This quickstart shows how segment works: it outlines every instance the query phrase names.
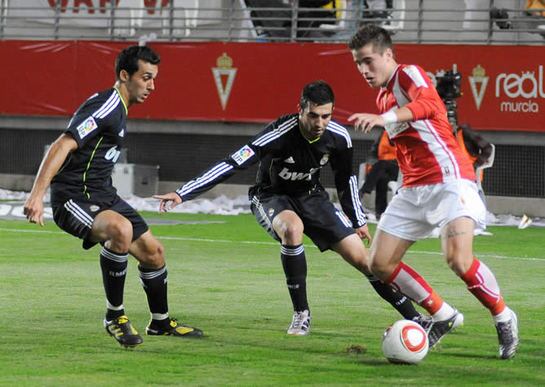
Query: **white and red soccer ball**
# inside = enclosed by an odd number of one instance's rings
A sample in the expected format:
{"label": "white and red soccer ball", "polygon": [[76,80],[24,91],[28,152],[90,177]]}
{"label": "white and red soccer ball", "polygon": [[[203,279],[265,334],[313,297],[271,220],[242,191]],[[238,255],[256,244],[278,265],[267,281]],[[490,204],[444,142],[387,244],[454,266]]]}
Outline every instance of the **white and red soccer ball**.
{"label": "white and red soccer ball", "polygon": [[423,360],[428,352],[428,337],[426,331],[416,322],[408,320],[398,320],[384,332],[382,344],[383,355],[392,363],[412,364],[416,364]]}

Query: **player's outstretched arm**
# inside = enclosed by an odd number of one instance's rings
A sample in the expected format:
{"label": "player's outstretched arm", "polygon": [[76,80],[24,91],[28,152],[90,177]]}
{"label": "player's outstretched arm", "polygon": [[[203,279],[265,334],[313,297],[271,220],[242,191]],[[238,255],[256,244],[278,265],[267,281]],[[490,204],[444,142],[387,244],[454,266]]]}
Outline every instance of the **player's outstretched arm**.
{"label": "player's outstretched arm", "polygon": [[159,209],[160,212],[166,212],[172,209],[182,203],[182,200],[180,196],[175,192],[170,192],[170,193],[158,195],[153,195],[153,198],[158,199],[160,200]]}
{"label": "player's outstretched arm", "polygon": [[44,224],[43,216],[44,210],[43,201],[43,197],[53,178],[60,169],[70,153],[77,149],[77,143],[70,135],[65,133],[60,136],[50,147],[47,153],[44,157],[41,164],[31,192],[24,205],[24,213],[30,223],[36,223],[43,227]]}
{"label": "player's outstretched arm", "polygon": [[387,131],[389,128],[385,125],[397,123],[413,121],[414,119],[412,111],[406,107],[401,107],[395,110],[391,110],[379,115],[366,113],[355,113],[348,118],[348,121],[353,122],[355,129],[368,133],[375,126],[385,127]]}
{"label": "player's outstretched arm", "polygon": [[367,225],[365,225],[355,229],[356,234],[369,246],[371,243],[372,242],[372,238]]}

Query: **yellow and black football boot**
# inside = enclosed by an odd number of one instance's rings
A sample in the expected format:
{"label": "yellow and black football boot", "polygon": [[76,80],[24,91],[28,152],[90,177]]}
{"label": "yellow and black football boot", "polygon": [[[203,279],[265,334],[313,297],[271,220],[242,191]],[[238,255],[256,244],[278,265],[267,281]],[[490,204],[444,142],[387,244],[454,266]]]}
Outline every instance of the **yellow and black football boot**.
{"label": "yellow and black football boot", "polygon": [[198,338],[203,336],[203,331],[197,328],[189,326],[184,324],[178,323],[176,319],[168,319],[170,320],[163,325],[156,324],[155,320],[152,320],[146,329],[146,335],[163,336],[173,336],[185,338]]}
{"label": "yellow and black football boot", "polygon": [[104,320],[104,326],[109,335],[110,335],[121,345],[127,348],[132,348],[142,343],[143,343],[143,339],[132,325],[126,315],[123,315],[111,321]]}

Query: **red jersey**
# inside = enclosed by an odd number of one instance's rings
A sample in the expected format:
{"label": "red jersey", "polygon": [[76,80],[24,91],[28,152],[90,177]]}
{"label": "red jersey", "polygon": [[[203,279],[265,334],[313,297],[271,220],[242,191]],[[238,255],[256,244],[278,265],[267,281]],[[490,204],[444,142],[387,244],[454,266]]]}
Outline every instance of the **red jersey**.
{"label": "red jersey", "polygon": [[446,109],[431,81],[423,69],[415,65],[398,65],[386,87],[380,89],[377,99],[377,104],[381,113],[402,107],[407,107],[412,113],[414,121],[402,123],[388,124],[385,128],[390,138],[396,146],[396,155],[400,169],[403,175],[403,186],[409,186],[436,184],[458,179],[468,179],[474,181],[475,177],[473,166],[458,144],[448,121]]}

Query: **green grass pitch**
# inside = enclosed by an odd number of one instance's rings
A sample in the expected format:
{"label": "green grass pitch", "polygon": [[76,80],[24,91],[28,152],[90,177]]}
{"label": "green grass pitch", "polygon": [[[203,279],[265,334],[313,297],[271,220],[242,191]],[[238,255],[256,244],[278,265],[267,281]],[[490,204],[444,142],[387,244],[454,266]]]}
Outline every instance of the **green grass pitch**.
{"label": "green grass pitch", "polygon": [[[279,258],[279,247],[256,223],[251,215],[223,216],[145,213],[146,219],[181,220],[187,223],[174,225],[152,225],[153,233],[165,244],[169,277],[169,299],[171,315],[203,329],[206,336],[203,340],[184,340],[167,337],[144,337],[144,344],[134,350],[124,350],[101,328],[105,303],[101,282],[97,248],[83,252],[79,240],[61,232],[51,221],[43,228],[20,221],[0,220],[0,385],[14,386],[189,385],[209,386],[240,385],[491,385],[545,385],[545,229],[535,228],[491,227],[492,237],[476,237],[475,252],[495,272],[507,302],[519,314],[521,342],[519,353],[513,361],[498,361],[496,333],[490,315],[467,291],[463,283],[450,271],[439,253],[439,240],[433,239],[417,242],[405,260],[420,271],[444,298],[465,314],[465,325],[444,339],[439,349],[432,352],[417,366],[390,365],[382,356],[380,347],[383,330],[400,316],[378,297],[364,278],[332,252],[321,253],[307,240],[305,244],[309,269],[308,290],[313,318],[312,334],[307,337],[287,337],[285,331],[291,319],[291,307]],[[143,333],[149,317],[145,296],[138,281],[136,263],[133,259],[129,266],[124,304],[133,324]]]}

